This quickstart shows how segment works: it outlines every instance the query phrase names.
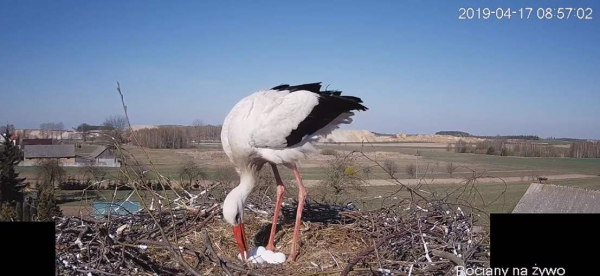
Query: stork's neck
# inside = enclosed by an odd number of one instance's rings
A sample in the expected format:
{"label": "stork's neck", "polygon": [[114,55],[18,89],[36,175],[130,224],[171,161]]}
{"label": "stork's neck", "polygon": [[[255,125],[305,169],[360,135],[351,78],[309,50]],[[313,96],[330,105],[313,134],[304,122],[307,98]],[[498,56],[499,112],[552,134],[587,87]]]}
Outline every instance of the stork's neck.
{"label": "stork's neck", "polygon": [[256,181],[258,177],[258,172],[255,167],[251,166],[252,167],[247,167],[242,170],[240,174],[240,183],[236,189],[238,189],[240,194],[241,194],[242,200],[244,202],[253,189],[256,183]]}

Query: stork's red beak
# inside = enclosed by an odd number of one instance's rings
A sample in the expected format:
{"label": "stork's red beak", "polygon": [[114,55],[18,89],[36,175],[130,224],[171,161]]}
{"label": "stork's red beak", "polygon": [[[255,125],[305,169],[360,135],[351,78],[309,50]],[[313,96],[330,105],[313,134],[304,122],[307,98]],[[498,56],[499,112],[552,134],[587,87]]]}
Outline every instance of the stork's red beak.
{"label": "stork's red beak", "polygon": [[242,222],[237,225],[232,227],[234,234],[234,236],[238,245],[239,250],[242,257],[242,260],[246,261],[248,257],[248,247],[247,242],[245,236],[244,226]]}

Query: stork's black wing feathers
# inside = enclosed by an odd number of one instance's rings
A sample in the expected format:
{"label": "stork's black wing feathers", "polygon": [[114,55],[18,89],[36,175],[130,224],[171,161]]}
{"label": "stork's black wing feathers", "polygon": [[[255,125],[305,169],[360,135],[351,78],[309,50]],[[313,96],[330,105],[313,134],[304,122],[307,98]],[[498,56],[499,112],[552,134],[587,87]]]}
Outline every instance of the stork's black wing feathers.
{"label": "stork's black wing feathers", "polygon": [[313,134],[326,126],[340,115],[355,110],[365,111],[369,109],[362,105],[362,99],[352,96],[342,96],[340,91],[335,90],[321,91],[321,83],[311,83],[294,86],[285,84],[272,88],[272,90],[287,91],[294,92],[304,90],[319,94],[319,101],[308,116],[286,137],[288,147],[293,146],[301,141],[305,136]]}
{"label": "stork's black wing feathers", "polygon": [[321,83],[319,82],[317,83],[312,83],[293,86],[292,86],[285,84],[280,85],[273,88],[270,90],[288,91],[292,92],[304,90],[316,93],[320,93]]}

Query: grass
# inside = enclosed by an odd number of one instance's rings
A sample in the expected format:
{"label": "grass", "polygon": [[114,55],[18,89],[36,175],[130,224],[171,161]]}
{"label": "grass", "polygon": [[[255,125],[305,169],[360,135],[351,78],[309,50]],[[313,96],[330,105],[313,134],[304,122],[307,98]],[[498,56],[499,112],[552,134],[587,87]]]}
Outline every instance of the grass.
{"label": "grass", "polygon": [[76,147],[75,149],[75,153],[76,155],[85,156],[90,154],[99,146],[95,145],[81,145],[80,149]]}
{"label": "grass", "polygon": [[600,178],[589,178],[585,179],[581,179],[561,180],[555,181],[550,184],[565,186],[573,187],[582,188],[590,190],[600,190]]}
{"label": "grass", "polygon": [[448,163],[450,162],[462,164],[478,170],[484,169],[487,171],[514,171],[537,170],[543,173],[557,174],[558,173],[577,173],[595,175],[600,174],[600,159],[574,158],[545,158],[523,157],[508,157],[476,154],[448,152],[444,149],[426,148],[405,148],[400,146],[396,147],[389,147],[365,145],[366,146],[355,145],[357,146],[326,146],[328,148],[347,151],[358,150],[362,150],[365,152],[397,152],[401,154],[412,155],[418,154],[423,157],[424,164],[428,163],[443,162]]}
{"label": "grass", "polygon": [[[512,211],[526,191],[531,183],[529,182],[517,182],[519,183],[499,184],[487,184],[475,185],[479,193],[475,196],[471,197],[466,196],[468,192],[460,198],[464,200],[473,199],[473,205],[484,210],[487,214],[496,213],[508,213]],[[388,208],[393,204],[404,198],[410,198],[409,192],[403,191],[395,195],[399,199],[385,201],[381,198],[391,194],[398,190],[399,186],[374,186],[366,189],[366,191],[351,191],[346,197],[353,198],[353,202],[359,207],[363,209],[369,209]],[[424,185],[421,189],[421,194],[441,196],[450,194],[455,190],[454,197],[466,187],[463,185]],[[600,180],[596,178],[589,179],[565,180],[552,182],[551,184],[563,186],[575,187],[596,190],[600,190]],[[486,217],[481,217],[480,223],[485,226],[490,224]]]}
{"label": "grass", "polygon": [[[518,202],[529,187],[530,182],[517,182],[519,183],[499,184],[480,184],[476,186],[478,193],[468,197],[468,188],[463,196],[457,197],[460,192],[464,190],[466,186],[441,184],[423,185],[419,191],[422,195],[441,197],[451,194],[450,198],[458,198],[462,200],[473,200],[473,205],[483,210],[488,214],[512,212]],[[399,190],[399,186],[389,185],[391,186],[371,186],[362,191],[351,191],[339,198],[343,200],[354,202],[358,208],[369,210],[384,208],[388,208],[404,199],[410,198],[410,194],[405,190],[394,195],[397,199],[389,198],[385,202],[383,198]],[[58,198],[61,208],[71,214],[75,214],[82,207],[89,209],[94,201],[112,201],[114,191],[106,190],[100,191],[90,190],[82,194],[82,191],[57,191]],[[596,190],[600,190],[600,178],[589,178],[587,179],[563,180],[553,182],[550,184]],[[115,201],[123,201],[134,191],[116,191]],[[295,199],[297,192],[292,184],[286,193],[287,198]],[[312,193],[319,192],[318,187],[308,187],[309,198]],[[487,226],[489,222],[483,215],[478,222],[482,225]],[[175,192],[167,190],[167,196],[172,199],[176,198]],[[142,197],[149,199],[150,191],[141,191]],[[137,195],[133,194],[129,200],[139,201]],[[452,202],[464,204],[464,201],[449,200]]]}
{"label": "grass", "polygon": [[[506,186],[502,184],[493,184],[479,185],[478,189],[483,198],[483,202],[479,197],[474,201],[474,205],[479,208],[483,208],[487,213],[502,212],[510,212],[516,205],[519,200],[528,188],[529,183],[519,183]],[[359,208],[369,210],[381,208],[387,208],[403,199],[410,198],[410,194],[405,190],[396,194],[397,199],[389,199],[384,202],[379,196],[386,196],[398,190],[400,186],[375,186],[367,188],[365,191],[350,191],[345,197],[351,199]],[[90,191],[57,191],[57,198],[60,205],[63,210],[70,210],[67,212],[73,214],[75,210],[90,208],[93,202],[98,201],[112,201],[114,191],[107,190],[99,191],[92,190]],[[463,186],[459,185],[429,185],[422,188],[421,193],[425,195],[429,193],[441,196],[448,194]],[[135,191],[127,191],[117,191],[115,195],[115,201],[123,201]],[[150,198],[150,191],[141,191],[142,196],[149,204]],[[296,193],[293,187],[286,193],[288,198],[295,198]],[[176,199],[176,194],[172,191],[167,191],[168,198]],[[140,201],[139,197],[134,193],[129,200],[133,201]],[[316,188],[308,187],[309,198],[312,191],[316,191]],[[492,201],[500,196],[506,188],[506,191],[500,199],[492,203]],[[600,183],[598,183],[596,188],[600,189]]]}

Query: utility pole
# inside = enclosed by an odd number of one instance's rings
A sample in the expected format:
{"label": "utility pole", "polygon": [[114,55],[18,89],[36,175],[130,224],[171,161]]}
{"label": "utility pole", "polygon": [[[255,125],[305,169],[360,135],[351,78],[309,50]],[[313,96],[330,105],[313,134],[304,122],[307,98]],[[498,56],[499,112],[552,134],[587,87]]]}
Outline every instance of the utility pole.
{"label": "utility pole", "polygon": [[415,179],[418,180],[418,154],[415,154],[416,159],[415,162],[416,166],[415,171]]}

